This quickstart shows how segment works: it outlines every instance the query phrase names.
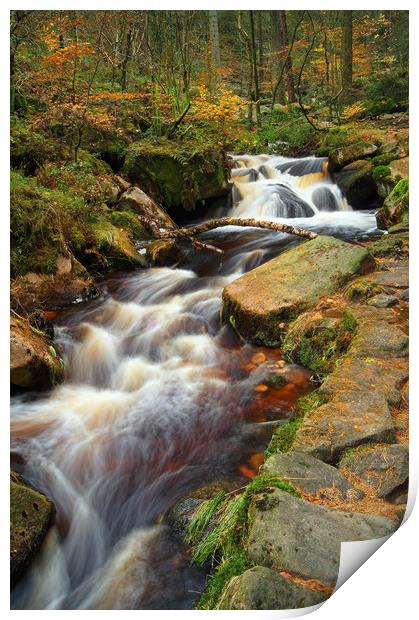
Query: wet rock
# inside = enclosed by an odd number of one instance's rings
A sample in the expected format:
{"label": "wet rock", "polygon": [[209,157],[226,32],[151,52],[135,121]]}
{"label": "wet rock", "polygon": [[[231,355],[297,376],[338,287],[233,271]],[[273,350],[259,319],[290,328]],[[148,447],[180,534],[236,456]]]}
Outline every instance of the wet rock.
{"label": "wet rock", "polygon": [[339,464],[339,468],[350,472],[357,475],[366,483],[374,489],[377,497],[383,498],[388,496],[407,481],[409,473],[409,455],[408,446],[401,444],[393,444],[395,445],[377,447],[361,446],[350,451],[344,455]]}
{"label": "wet rock", "polygon": [[407,289],[403,291],[402,292],[400,295],[400,299],[404,300],[405,301],[409,301],[409,289]]}
{"label": "wet rock", "polygon": [[392,295],[381,294],[373,297],[369,299],[367,303],[372,306],[380,308],[385,308],[394,306],[398,303],[398,299],[396,296]]}
{"label": "wet rock", "polygon": [[333,174],[333,179],[340,189],[349,203],[354,209],[369,208],[378,200],[377,187],[372,175],[374,167],[370,161],[360,160],[351,163]]}
{"label": "wet rock", "polygon": [[44,495],[28,486],[17,474],[12,473],[10,484],[10,556],[11,586],[13,587],[28,566],[32,558],[40,546],[52,522],[54,511],[53,503]]}
{"label": "wet rock", "polygon": [[354,144],[338,148],[331,151],[329,157],[329,163],[328,168],[330,172],[334,172],[340,170],[349,164],[358,160],[362,160],[367,157],[375,155],[378,149],[376,145],[362,141],[361,141]]}
{"label": "wet rock", "polygon": [[304,419],[296,433],[293,448],[310,454],[327,462],[334,462],[345,449],[367,442],[395,442],[395,433],[392,418],[386,400],[381,394],[374,392],[372,385],[369,391],[363,392],[347,391],[340,393],[331,401],[311,411]]}
{"label": "wet rock", "polygon": [[[408,355],[408,336],[397,327],[384,321],[377,320],[377,321],[372,320],[370,321],[363,321],[359,326],[350,348],[350,355],[365,358],[385,358],[402,357]],[[387,303],[383,306],[394,305],[394,298],[397,304],[397,298],[392,297],[391,304]],[[384,295],[378,297],[390,297]]]}
{"label": "wet rock", "polygon": [[333,586],[337,579],[340,560],[340,545],[342,541],[368,540],[389,535],[395,530],[396,524],[387,518],[356,513],[348,513],[326,508],[295,497],[279,489],[275,489],[269,494],[255,496],[251,503],[249,511],[251,525],[247,547],[249,559],[258,564],[268,567],[275,566],[276,570],[284,570],[303,577],[317,579],[327,585]]}
{"label": "wet rock", "polygon": [[30,326],[26,320],[11,317],[10,350],[10,379],[13,386],[28,389],[48,389],[63,379],[63,365],[54,348],[50,343],[44,333]]}
{"label": "wet rock", "polygon": [[290,482],[298,489],[304,492],[316,496],[319,490],[332,488],[338,490],[342,498],[353,497],[359,497],[358,493],[341,473],[334,467],[306,453],[294,449],[292,452],[275,454],[266,460],[260,471],[264,473],[284,478]]}
{"label": "wet rock", "polygon": [[366,249],[327,236],[320,236],[285,252],[276,258],[247,273],[227,286],[223,291],[222,315],[241,336],[254,342],[272,345],[279,342],[287,322],[294,319],[306,309],[314,305],[321,296],[334,293],[354,274],[366,272],[374,266],[373,260]]}
{"label": "wet rock", "polygon": [[314,591],[292,581],[272,570],[262,566],[257,566],[247,570],[241,575],[232,578],[224,590],[217,605],[217,609],[222,610],[272,610],[297,609],[312,606],[320,603],[327,599],[328,595],[323,592]]}
{"label": "wet rock", "polygon": [[157,229],[175,229],[176,225],[164,209],[160,206],[138,187],[129,187],[122,195],[118,203],[118,210],[128,209],[140,216],[143,224],[151,234],[155,233]]}
{"label": "wet rock", "polygon": [[362,392],[373,394],[375,392],[383,396],[390,405],[397,405],[400,401],[400,386],[408,376],[407,358],[394,358],[389,360],[375,357],[359,357],[347,355],[332,374],[327,377],[319,389],[322,394],[334,395],[338,393],[353,392],[354,400],[363,398],[363,394],[355,394]]}
{"label": "wet rock", "polygon": [[213,249],[208,245],[196,245],[192,239],[159,239],[151,243],[147,248],[147,255],[154,264],[160,266],[169,266],[177,264],[182,265],[194,265],[195,270],[200,261],[208,261],[213,260],[220,261],[222,254]]}
{"label": "wet rock", "polygon": [[88,277],[81,277],[77,276],[73,273],[63,273],[55,275],[29,273],[15,278],[11,283],[11,304],[19,312],[23,311],[29,313],[34,311],[35,309],[44,308],[48,309],[59,308],[70,304],[77,300],[84,300],[94,296],[97,292],[92,280]]}

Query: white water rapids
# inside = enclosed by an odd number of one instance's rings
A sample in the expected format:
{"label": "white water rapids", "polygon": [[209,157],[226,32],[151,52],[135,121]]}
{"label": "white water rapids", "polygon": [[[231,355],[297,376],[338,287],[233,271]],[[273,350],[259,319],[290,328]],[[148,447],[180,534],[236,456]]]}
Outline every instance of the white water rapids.
{"label": "white water rapids", "polygon": [[[12,464],[26,480],[52,498],[57,510],[56,521],[31,567],[12,593],[12,607],[28,609],[93,609],[190,608],[205,580],[202,572],[189,568],[182,544],[175,541],[161,516],[183,495],[211,481],[240,476],[270,436],[260,434],[257,422],[287,416],[294,399],[310,389],[308,372],[293,365],[278,364],[289,384],[266,397],[254,391],[266,372],[266,364],[278,362],[279,354],[259,365],[251,361],[260,348],[244,344],[227,328],[219,325],[221,291],[229,281],[302,240],[267,230],[219,229],[204,236],[225,251],[222,265],[189,265],[185,268],[152,268],[107,279],[101,299],[75,306],[61,314],[55,327],[55,342],[65,361],[66,382],[47,393],[12,398]],[[329,179],[322,159],[292,160],[274,156],[233,156],[233,207],[221,207],[217,214],[265,219],[285,219],[293,224],[342,237],[368,236],[376,230],[374,211],[353,211]]]}

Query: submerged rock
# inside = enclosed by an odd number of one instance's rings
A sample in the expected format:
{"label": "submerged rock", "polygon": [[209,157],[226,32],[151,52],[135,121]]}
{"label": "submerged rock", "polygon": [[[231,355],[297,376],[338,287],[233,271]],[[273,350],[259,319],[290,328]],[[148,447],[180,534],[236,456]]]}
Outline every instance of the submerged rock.
{"label": "submerged rock", "polygon": [[378,200],[377,186],[372,175],[374,168],[373,164],[369,161],[363,160],[358,160],[351,163],[333,174],[333,180],[338,186],[349,203],[354,209],[371,208]]}
{"label": "submerged rock", "polygon": [[306,453],[294,449],[292,452],[275,454],[268,458],[263,465],[260,472],[284,478],[290,482],[298,489],[304,492],[315,496],[319,490],[332,488],[338,490],[342,498],[352,497],[357,497],[359,494],[342,474],[334,467]]}
{"label": "submerged rock", "polygon": [[341,541],[369,540],[389,535],[396,529],[396,524],[387,518],[357,513],[342,512],[326,508],[295,497],[279,489],[275,489],[269,494],[255,496],[252,501],[249,512],[251,523],[247,547],[249,559],[255,563],[269,567],[274,566],[276,570],[284,570],[308,579],[317,579],[329,586],[333,586],[337,579],[339,569]]}
{"label": "submerged rock", "polygon": [[223,291],[222,315],[241,336],[254,342],[273,345],[278,343],[287,322],[294,319],[307,308],[314,305],[321,296],[333,293],[354,274],[363,273],[374,267],[374,261],[366,249],[330,237],[320,236],[285,252],[276,258],[247,273],[230,284]]}
{"label": "submerged rock", "polygon": [[220,262],[222,254],[208,245],[196,245],[193,239],[184,238],[186,239],[159,239],[151,243],[147,248],[147,255],[154,264],[160,266],[171,266],[177,264],[189,264],[196,269],[200,261],[219,260]]}
{"label": "submerged rock", "polygon": [[220,610],[273,610],[296,609],[313,606],[322,602],[328,598],[328,594],[310,589],[285,577],[270,569],[262,566],[256,566],[247,570],[241,575],[232,578],[224,590],[216,608]]}
{"label": "submerged rock", "polygon": [[363,141],[361,141],[354,144],[337,148],[331,151],[329,157],[329,163],[328,168],[331,173],[341,169],[351,163],[371,156],[375,155],[378,149],[377,145]]}
{"label": "submerged rock", "polygon": [[40,546],[51,524],[55,512],[53,503],[46,496],[30,487],[16,474],[12,472],[10,484],[10,556],[11,586],[13,587],[28,566],[32,558]]}
{"label": "submerged rock", "polygon": [[10,352],[10,379],[13,386],[28,389],[48,389],[63,379],[63,365],[54,348],[49,342],[44,333],[30,326],[27,320],[11,317]]}
{"label": "submerged rock", "polygon": [[409,472],[409,453],[408,446],[400,444],[395,444],[388,446],[370,447],[362,446],[351,451],[344,455],[339,464],[339,468],[350,472],[357,475],[366,483],[374,489],[377,497],[383,498],[388,496],[399,487],[405,484],[408,478]]}

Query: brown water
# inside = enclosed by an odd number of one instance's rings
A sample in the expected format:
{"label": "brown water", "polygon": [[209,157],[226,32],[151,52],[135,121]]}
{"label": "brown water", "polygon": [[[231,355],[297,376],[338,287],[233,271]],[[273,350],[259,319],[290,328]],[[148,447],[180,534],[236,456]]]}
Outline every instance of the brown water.
{"label": "brown water", "polygon": [[[12,607],[30,609],[190,609],[204,587],[205,573],[190,566],[184,549],[161,518],[171,505],[190,491],[215,480],[230,478],[239,486],[256,474],[274,426],[267,423],[287,418],[297,398],[313,388],[308,370],[284,362],[278,350],[244,344],[229,327],[220,325],[220,300],[223,287],[236,277],[300,241],[293,237],[260,230],[219,230],[205,236],[224,251],[222,262],[199,262],[174,268],[153,268],[130,274],[118,274],[104,281],[102,298],[75,306],[55,317],[55,343],[65,361],[66,381],[48,394],[15,397],[12,408],[12,464],[29,482],[53,498],[57,511],[56,522],[31,568],[12,594]],[[373,213],[354,214],[345,203],[315,160],[301,166],[314,183],[310,185],[276,167],[284,164],[281,158],[237,158],[238,164],[264,167],[267,178],[245,184],[254,187],[236,205],[237,215],[275,217],[275,203],[283,218],[288,203],[293,214],[309,208],[315,213],[292,222],[341,236],[366,236],[375,229]],[[311,199],[315,189],[328,187],[346,208],[321,214]],[[280,373],[286,381],[282,387],[272,389],[264,383],[267,373]],[[278,179],[287,191],[278,190]]]}

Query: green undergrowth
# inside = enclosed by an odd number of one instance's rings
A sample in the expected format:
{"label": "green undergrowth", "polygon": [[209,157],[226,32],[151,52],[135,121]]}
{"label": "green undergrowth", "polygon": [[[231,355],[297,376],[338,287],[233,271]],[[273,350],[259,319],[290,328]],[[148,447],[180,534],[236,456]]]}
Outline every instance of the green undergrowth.
{"label": "green undergrowth", "polygon": [[140,264],[140,258],[131,242],[137,229],[132,227],[128,221],[124,222],[125,228],[119,227],[112,222],[112,211],[102,204],[88,204],[83,196],[75,195],[68,191],[46,188],[35,177],[27,177],[19,172],[11,171],[11,272],[13,277],[30,272],[52,274],[56,273],[58,256],[70,252],[88,271],[92,265],[102,270]]}
{"label": "green undergrowth", "polygon": [[277,428],[274,433],[268,446],[265,451],[265,458],[268,458],[274,454],[281,452],[286,452],[290,451],[293,445],[296,433],[303,421],[305,417],[309,412],[326,403],[329,397],[314,390],[314,391],[298,399],[295,405],[292,418],[285,424]]}
{"label": "green undergrowth", "polygon": [[356,321],[349,309],[345,308],[341,322],[336,324],[336,320],[325,318],[319,321],[312,321],[309,315],[302,315],[293,323],[284,338],[282,350],[284,357],[290,361],[300,363],[314,372],[321,378],[325,375],[333,371],[337,359],[346,352],[355,332],[357,325]]}
{"label": "green undergrowth", "polygon": [[252,565],[247,556],[245,549],[245,541],[249,526],[249,520],[248,509],[253,496],[263,492],[268,493],[270,488],[278,488],[298,497],[298,492],[291,483],[275,476],[262,474],[252,479],[244,489],[232,495],[221,491],[212,498],[203,502],[196,512],[187,530],[187,540],[192,546],[192,560],[200,565],[212,564],[213,572],[197,605],[196,609],[214,609],[225,586],[231,577],[241,574]]}

